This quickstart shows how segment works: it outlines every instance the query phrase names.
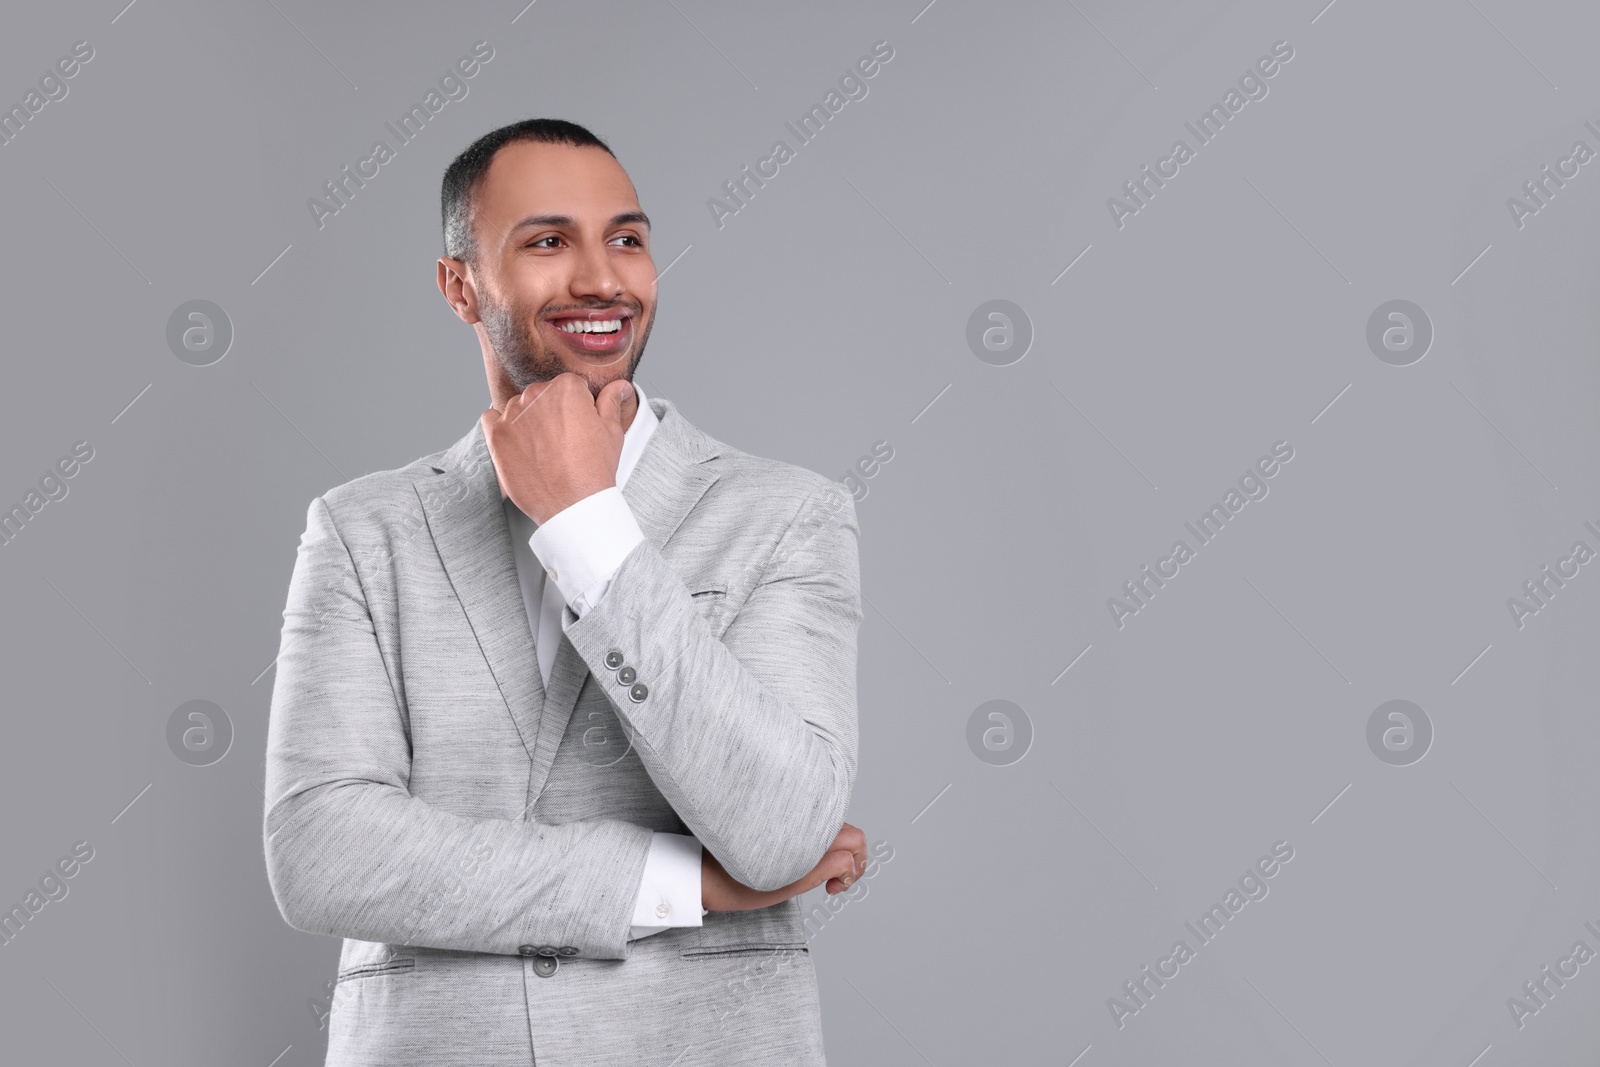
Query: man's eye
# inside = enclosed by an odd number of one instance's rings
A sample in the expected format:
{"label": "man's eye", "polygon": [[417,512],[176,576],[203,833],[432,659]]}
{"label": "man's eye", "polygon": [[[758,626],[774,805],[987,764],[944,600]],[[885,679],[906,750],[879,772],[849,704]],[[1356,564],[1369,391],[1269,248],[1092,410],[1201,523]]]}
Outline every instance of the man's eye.
{"label": "man's eye", "polygon": [[643,245],[642,241],[635,235],[630,234],[618,235],[617,240],[631,241],[636,247],[642,247]]}
{"label": "man's eye", "polygon": [[551,235],[546,237],[534,240],[525,247],[538,247],[549,241],[559,241],[559,237],[555,235]]}

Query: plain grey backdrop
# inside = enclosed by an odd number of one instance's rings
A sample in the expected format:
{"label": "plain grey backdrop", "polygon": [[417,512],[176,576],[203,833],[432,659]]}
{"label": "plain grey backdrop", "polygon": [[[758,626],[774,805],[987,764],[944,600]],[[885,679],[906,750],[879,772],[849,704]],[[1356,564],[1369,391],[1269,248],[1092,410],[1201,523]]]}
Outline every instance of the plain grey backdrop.
{"label": "plain grey backdrop", "polygon": [[[1418,1065],[1593,1064],[1600,1047],[1600,860],[1595,701],[1600,613],[1596,224],[1600,222],[1600,12],[1574,0],[897,3],[312,3],[307,0],[100,0],[9,9],[0,43],[0,106],[23,108],[0,145],[7,377],[0,406],[4,716],[0,908],[22,907],[0,943],[0,1029],[17,1062],[320,1065],[338,941],[292,931],[274,908],[261,858],[262,756],[284,598],[307,503],[332,485],[449,446],[489,403],[477,344],[435,290],[441,171],[478,135],[526,116],[577,120],[611,143],[652,218],[661,311],[637,380],[717,438],[843,479],[858,493],[866,616],[860,643],[861,772],[850,819],[893,853],[836,913],[822,907],[813,938],[831,1063]],[[324,189],[383,139],[394,155],[337,203]],[[782,140],[793,156],[735,201],[725,188]],[[440,81],[481,40],[494,54],[469,80]],[[387,129],[416,104],[428,119],[406,144]],[[881,41],[893,54],[868,78],[844,78]],[[789,129],[817,105],[828,118],[807,142]],[[1212,538],[1188,529],[1218,504]]]}

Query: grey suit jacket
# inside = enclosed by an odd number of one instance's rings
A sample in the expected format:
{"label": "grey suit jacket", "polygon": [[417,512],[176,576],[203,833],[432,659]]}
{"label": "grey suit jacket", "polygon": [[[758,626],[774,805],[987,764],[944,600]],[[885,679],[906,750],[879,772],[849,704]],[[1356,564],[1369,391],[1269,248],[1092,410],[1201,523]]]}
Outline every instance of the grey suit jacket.
{"label": "grey suit jacket", "polygon": [[810,871],[843,825],[857,762],[856,641],[860,618],[857,517],[848,491],[812,471],[739,452],[696,429],[664,398],[649,398],[661,422],[623,491],[646,537],[624,560],[603,599],[580,620],[569,610],[547,693],[540,676],[495,473],[479,424],[446,451],[341,485],[311,502],[290,583],[271,705],[266,769],[265,850],[270,887],[285,921],[297,929],[344,938],[329,1027],[329,1067],[369,1065],[823,1064],[817,985],[798,900],[758,910],[707,914],[704,923],[629,942],[630,918],[653,831],[694,834],[738,882],[763,890],[784,886]]}

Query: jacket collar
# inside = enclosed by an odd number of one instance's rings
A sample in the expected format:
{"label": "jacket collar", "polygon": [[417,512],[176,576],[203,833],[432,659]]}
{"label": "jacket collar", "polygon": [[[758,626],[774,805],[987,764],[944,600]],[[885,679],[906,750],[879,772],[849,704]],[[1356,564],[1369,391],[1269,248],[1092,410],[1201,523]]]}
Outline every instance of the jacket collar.
{"label": "jacket collar", "polygon": [[[414,486],[445,570],[534,765],[530,799],[541,791],[588,668],[563,636],[546,695],[518,582],[511,539],[498,479],[479,420]],[[669,540],[719,475],[709,461],[719,454],[717,442],[688,422],[668,399],[653,396],[646,401],[660,421],[621,491],[646,538],[670,560]]]}

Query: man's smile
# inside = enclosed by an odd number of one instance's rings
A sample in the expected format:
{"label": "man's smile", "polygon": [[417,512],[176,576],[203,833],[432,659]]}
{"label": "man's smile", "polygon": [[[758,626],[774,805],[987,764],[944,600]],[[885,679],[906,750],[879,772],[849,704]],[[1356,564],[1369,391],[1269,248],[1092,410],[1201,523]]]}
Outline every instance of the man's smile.
{"label": "man's smile", "polygon": [[631,339],[633,312],[625,308],[608,309],[567,313],[551,317],[548,321],[569,347],[586,354],[604,354],[624,349]]}

